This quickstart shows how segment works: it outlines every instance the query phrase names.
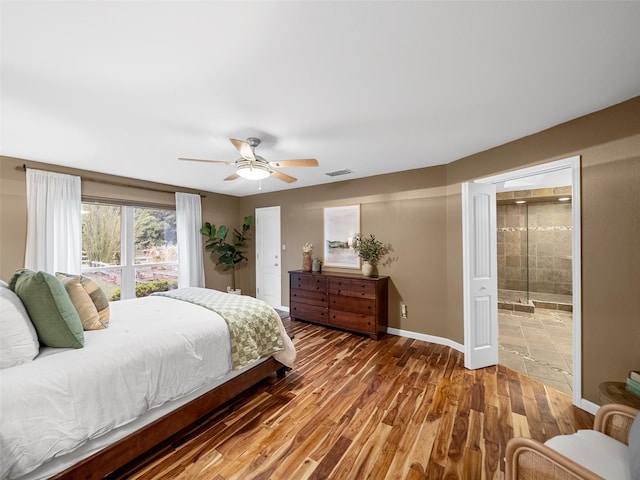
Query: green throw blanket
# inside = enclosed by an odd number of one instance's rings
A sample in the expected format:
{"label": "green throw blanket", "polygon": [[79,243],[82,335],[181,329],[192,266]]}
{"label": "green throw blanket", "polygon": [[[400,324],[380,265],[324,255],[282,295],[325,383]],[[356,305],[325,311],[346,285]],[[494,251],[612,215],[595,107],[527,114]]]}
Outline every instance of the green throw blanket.
{"label": "green throw blanket", "polygon": [[193,287],[189,287],[165,292],[159,292],[152,294],[181,300],[201,306],[217,313],[224,319],[228,326],[230,334],[233,370],[238,370],[258,359],[282,350],[283,346],[278,322],[279,318],[273,308],[264,302],[251,297],[225,293],[209,289]]}

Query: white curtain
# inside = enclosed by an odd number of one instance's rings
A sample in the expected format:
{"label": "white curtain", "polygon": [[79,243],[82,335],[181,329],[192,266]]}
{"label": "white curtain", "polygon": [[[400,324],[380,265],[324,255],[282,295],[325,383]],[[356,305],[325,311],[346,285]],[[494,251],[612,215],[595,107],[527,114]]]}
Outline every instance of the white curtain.
{"label": "white curtain", "polygon": [[200,229],[202,225],[201,200],[200,195],[176,192],[176,224],[179,259],[179,268],[178,283],[179,287],[204,287],[203,244]]}
{"label": "white curtain", "polygon": [[28,221],[27,226],[27,241],[25,259],[25,267],[35,271],[80,273],[82,249],[81,226],[81,177],[31,169],[27,169],[26,176]]}

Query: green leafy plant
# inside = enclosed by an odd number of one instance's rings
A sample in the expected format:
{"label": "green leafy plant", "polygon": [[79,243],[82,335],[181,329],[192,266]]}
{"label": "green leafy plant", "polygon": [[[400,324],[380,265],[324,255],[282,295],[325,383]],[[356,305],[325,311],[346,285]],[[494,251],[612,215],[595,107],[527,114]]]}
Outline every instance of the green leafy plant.
{"label": "green leafy plant", "polygon": [[254,216],[245,216],[241,232],[237,229],[233,229],[232,234],[232,239],[230,243],[225,240],[230,231],[229,227],[222,225],[218,227],[207,222],[204,223],[199,232],[206,237],[205,246],[205,250],[211,252],[217,256],[216,265],[221,265],[224,271],[232,270],[232,287],[235,291],[236,285],[236,280],[235,275],[238,265],[249,260],[245,255],[248,244],[248,233],[251,226],[254,222]]}
{"label": "green leafy plant", "polygon": [[[178,286],[177,280],[168,280],[165,279],[161,280],[147,282],[137,283],[135,288],[136,292],[136,298],[139,298],[148,296],[155,292],[161,292],[176,289]],[[120,301],[121,291],[120,287],[117,287],[109,299],[109,301]]]}
{"label": "green leafy plant", "polygon": [[352,248],[363,261],[375,264],[386,254],[389,252],[389,247],[376,239],[372,233],[369,237],[364,237],[360,234],[356,234],[353,241]]}

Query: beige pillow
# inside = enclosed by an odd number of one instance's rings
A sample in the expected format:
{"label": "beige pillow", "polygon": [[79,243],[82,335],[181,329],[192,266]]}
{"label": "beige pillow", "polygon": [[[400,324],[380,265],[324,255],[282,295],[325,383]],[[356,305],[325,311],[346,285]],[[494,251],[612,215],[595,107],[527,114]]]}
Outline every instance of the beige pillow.
{"label": "beige pillow", "polygon": [[60,278],[80,318],[84,330],[93,330],[104,329],[105,327],[100,321],[99,315],[96,307],[88,294],[81,284],[81,276]]}
{"label": "beige pillow", "polygon": [[64,282],[69,279],[77,277],[81,277],[79,283],[89,296],[97,311],[99,316],[99,322],[102,326],[96,328],[107,328],[110,317],[110,311],[108,299],[96,282],[89,277],[82,275],[76,275],[59,272],[57,272],[56,277]]}

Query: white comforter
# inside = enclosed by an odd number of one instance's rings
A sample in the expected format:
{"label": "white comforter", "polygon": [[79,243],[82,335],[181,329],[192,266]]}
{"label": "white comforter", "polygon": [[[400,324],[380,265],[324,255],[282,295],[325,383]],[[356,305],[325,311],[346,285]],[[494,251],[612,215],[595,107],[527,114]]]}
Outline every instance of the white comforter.
{"label": "white comforter", "polygon": [[[230,350],[227,326],[220,316],[199,306],[169,298],[153,296],[139,299],[111,303],[111,321],[108,329],[85,332],[85,347],[81,349],[59,349],[43,348],[33,362],[0,371],[0,479],[13,478],[29,472],[48,459],[72,451],[90,439],[95,438],[116,427],[127,424],[148,410],[185,395],[231,371]],[[285,364],[292,361],[292,344],[287,336],[283,356]]]}

